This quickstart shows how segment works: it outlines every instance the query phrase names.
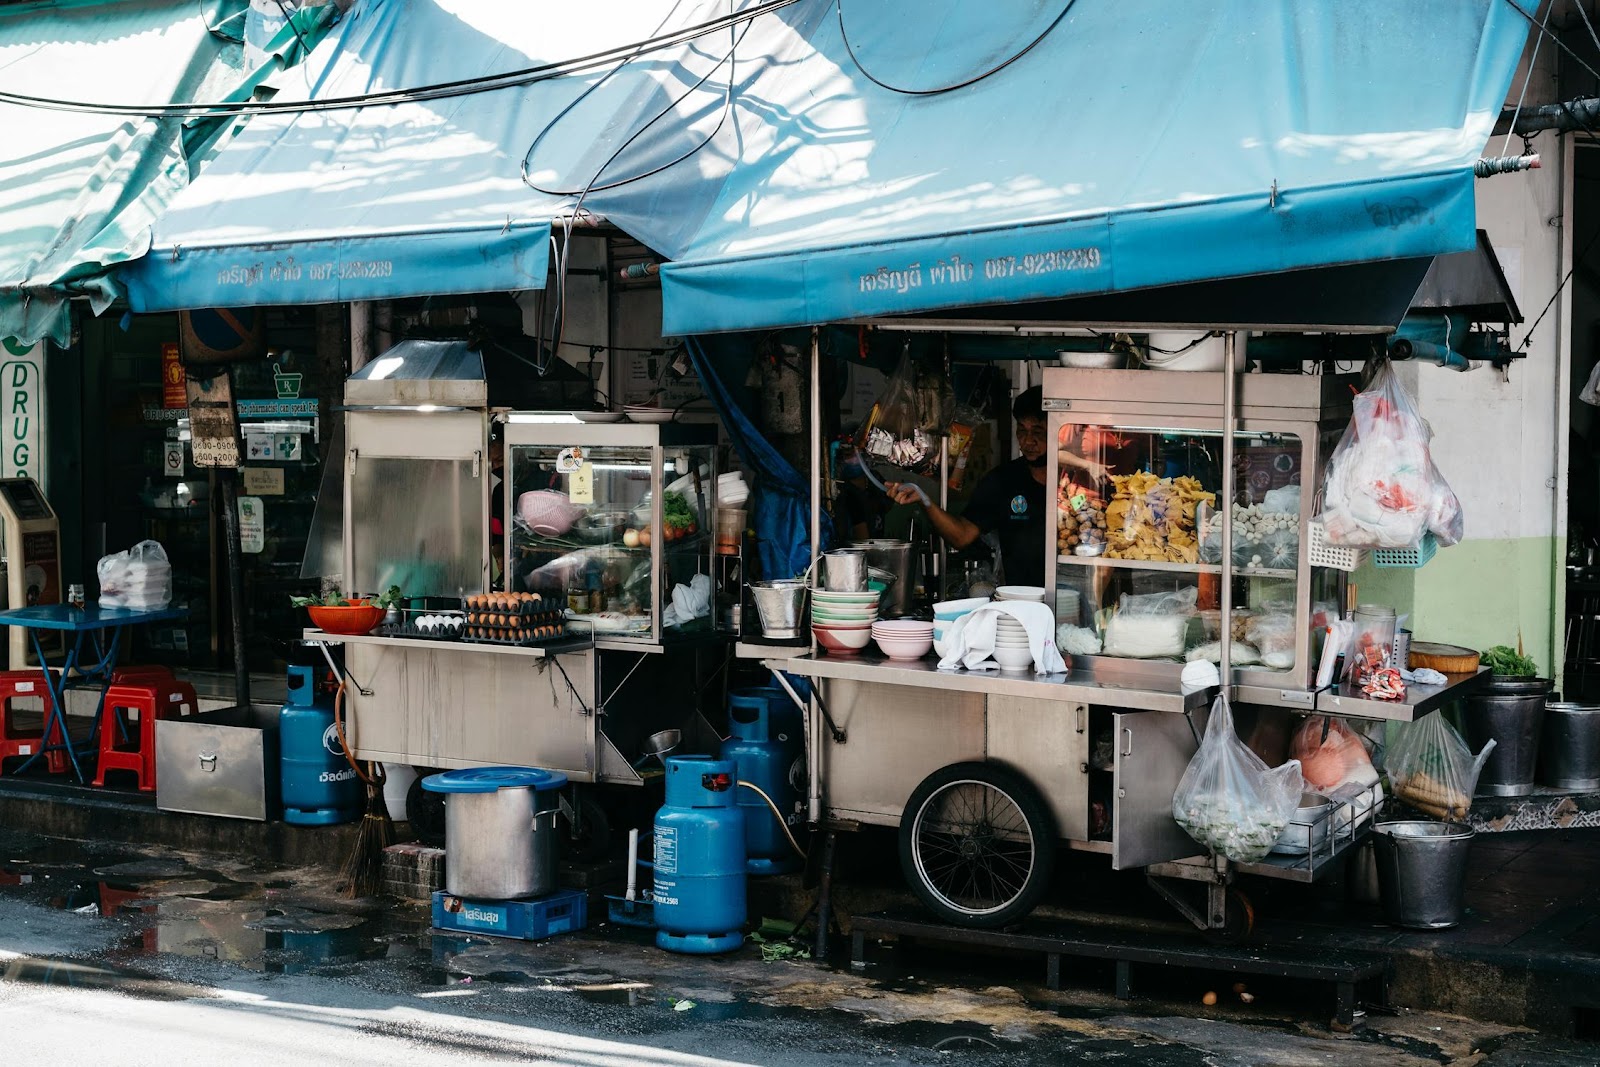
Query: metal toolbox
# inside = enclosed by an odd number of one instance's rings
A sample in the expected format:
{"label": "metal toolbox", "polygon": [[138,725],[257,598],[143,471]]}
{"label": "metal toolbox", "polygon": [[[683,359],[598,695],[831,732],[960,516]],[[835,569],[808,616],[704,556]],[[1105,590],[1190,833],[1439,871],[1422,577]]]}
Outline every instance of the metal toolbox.
{"label": "metal toolbox", "polygon": [[278,705],[253,704],[224,708],[181,719],[158,720],[156,727],[157,807],[162,810],[205,814],[264,821],[278,816],[280,801]]}

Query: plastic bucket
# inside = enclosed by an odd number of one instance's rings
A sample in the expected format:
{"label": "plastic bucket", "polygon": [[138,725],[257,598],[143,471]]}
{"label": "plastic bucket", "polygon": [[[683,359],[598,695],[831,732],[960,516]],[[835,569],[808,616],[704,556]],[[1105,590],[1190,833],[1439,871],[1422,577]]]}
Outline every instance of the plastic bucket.
{"label": "plastic bucket", "polygon": [[1373,838],[1380,893],[1386,920],[1396,926],[1424,929],[1438,929],[1456,926],[1462,918],[1465,876],[1474,830],[1462,824],[1419,821],[1378,823]]}
{"label": "plastic bucket", "polygon": [[1470,747],[1477,752],[1490,738],[1498,742],[1478,778],[1476,793],[1499,796],[1522,796],[1533,791],[1545,709],[1545,700],[1552,683],[1547,679],[1498,679],[1466,699],[1463,723]]}

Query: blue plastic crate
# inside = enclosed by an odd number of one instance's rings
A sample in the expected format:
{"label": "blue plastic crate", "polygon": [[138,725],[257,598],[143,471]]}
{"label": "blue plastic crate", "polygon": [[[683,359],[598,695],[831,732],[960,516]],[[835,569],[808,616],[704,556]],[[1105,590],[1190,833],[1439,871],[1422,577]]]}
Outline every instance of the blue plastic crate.
{"label": "blue plastic crate", "polygon": [[578,931],[586,927],[587,897],[581,892],[569,890],[530,900],[492,901],[470,900],[439,891],[432,895],[432,927],[442,930],[528,940],[538,940],[559,934]]}
{"label": "blue plastic crate", "polygon": [[1419,545],[1415,548],[1397,549],[1380,549],[1373,552],[1374,567],[1414,569],[1422,567],[1434,557],[1439,547],[1435,536],[1431,533],[1425,533]]}

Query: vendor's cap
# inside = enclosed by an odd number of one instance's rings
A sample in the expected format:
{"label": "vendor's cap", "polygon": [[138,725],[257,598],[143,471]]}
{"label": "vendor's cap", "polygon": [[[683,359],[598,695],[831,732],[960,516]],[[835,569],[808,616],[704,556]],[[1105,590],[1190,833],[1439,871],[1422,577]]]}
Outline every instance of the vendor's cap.
{"label": "vendor's cap", "polygon": [[1013,420],[1019,420],[1025,418],[1044,418],[1044,413],[1042,403],[1042,386],[1035,385],[1018,394],[1014,401],[1012,410]]}

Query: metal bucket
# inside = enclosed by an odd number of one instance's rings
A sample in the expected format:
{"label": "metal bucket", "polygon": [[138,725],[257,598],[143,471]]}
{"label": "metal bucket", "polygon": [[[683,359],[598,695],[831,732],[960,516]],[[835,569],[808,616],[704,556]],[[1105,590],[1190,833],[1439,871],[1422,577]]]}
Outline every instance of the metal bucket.
{"label": "metal bucket", "polygon": [[868,565],[866,553],[861,549],[838,549],[823,554],[823,587],[829,592],[866,592],[868,581]]}
{"label": "metal bucket", "polygon": [[558,790],[567,781],[563,774],[531,768],[505,768],[487,767],[445,772],[423,780],[425,790],[446,794],[445,890],[452,895],[477,900],[502,900],[550,895],[559,889],[557,877]]}
{"label": "metal bucket", "polygon": [[751,584],[752,595],[757,608],[763,635],[771,638],[790,639],[800,636],[801,611],[807,587],[803,581],[792,579],[788,580],[755,582]]}
{"label": "metal bucket", "polygon": [[1553,684],[1547,679],[1509,679],[1501,678],[1466,699],[1463,723],[1470,747],[1477,752],[1490,738],[1498,742],[1478,778],[1476,793],[1499,796],[1521,796],[1533,792],[1546,695]]}
{"label": "metal bucket", "polygon": [[912,573],[915,559],[912,542],[887,539],[874,539],[854,543],[849,547],[866,551],[868,565],[892,573],[896,580],[883,594],[881,614],[888,618],[908,614],[911,610],[915,584]]}
{"label": "metal bucket", "polygon": [[1563,789],[1590,790],[1600,788],[1600,704],[1554,702],[1546,705],[1540,759],[1539,781],[1545,785]]}
{"label": "metal bucket", "polygon": [[1380,893],[1386,920],[1397,926],[1425,929],[1451,928],[1460,922],[1464,903],[1464,885],[1471,842],[1476,832],[1463,824],[1417,821],[1379,823],[1373,835]]}

